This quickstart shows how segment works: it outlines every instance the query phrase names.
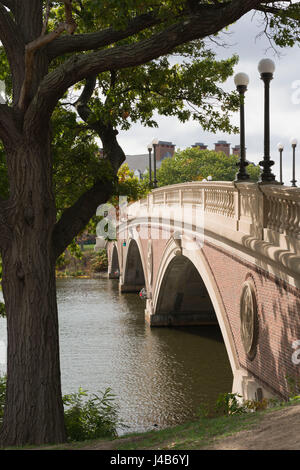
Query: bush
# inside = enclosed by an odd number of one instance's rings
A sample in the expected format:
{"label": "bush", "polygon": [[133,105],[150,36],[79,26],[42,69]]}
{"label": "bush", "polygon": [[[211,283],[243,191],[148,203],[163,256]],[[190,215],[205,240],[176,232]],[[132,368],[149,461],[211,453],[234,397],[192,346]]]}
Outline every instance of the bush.
{"label": "bush", "polygon": [[107,270],[108,266],[108,261],[107,254],[105,249],[103,249],[98,252],[95,257],[92,261],[91,264],[91,268],[93,272],[98,272],[102,271]]}
{"label": "bush", "polygon": [[241,414],[246,412],[247,410],[243,403],[242,405],[239,399],[243,397],[235,393],[223,393],[225,394],[220,394],[216,403],[216,410],[217,414],[226,415]]}
{"label": "bush", "polygon": [[[125,427],[118,420],[118,407],[115,402],[115,397],[111,392],[109,387],[99,395],[92,395],[86,400],[88,394],[86,390],[79,388],[79,392],[63,396],[64,410],[64,417],[67,436],[68,440],[73,441],[77,441],[107,437],[112,438],[117,436],[117,425]],[[6,376],[0,377],[0,427],[2,423],[5,403],[6,387]]]}
{"label": "bush", "polygon": [[78,441],[103,437],[117,437],[117,432],[116,430],[118,422],[118,406],[114,403],[115,397],[111,392],[111,388],[107,388],[100,396],[94,394],[88,400],[84,400],[88,392],[80,388],[78,392],[63,396],[63,403],[66,408],[64,413],[66,430],[68,439],[74,441]]}
{"label": "bush", "polygon": [[294,376],[286,376],[286,380],[288,385],[289,394],[290,398],[292,398],[299,395],[300,393],[300,377],[298,376],[292,377]]}

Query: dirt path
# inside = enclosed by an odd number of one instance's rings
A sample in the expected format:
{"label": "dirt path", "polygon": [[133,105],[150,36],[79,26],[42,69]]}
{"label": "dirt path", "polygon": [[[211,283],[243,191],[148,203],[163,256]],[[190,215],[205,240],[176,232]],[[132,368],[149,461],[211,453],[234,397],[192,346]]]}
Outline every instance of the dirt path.
{"label": "dirt path", "polygon": [[242,431],[225,438],[216,439],[207,449],[214,450],[300,450],[300,405],[291,407],[265,415],[263,419],[258,425],[247,431]]}

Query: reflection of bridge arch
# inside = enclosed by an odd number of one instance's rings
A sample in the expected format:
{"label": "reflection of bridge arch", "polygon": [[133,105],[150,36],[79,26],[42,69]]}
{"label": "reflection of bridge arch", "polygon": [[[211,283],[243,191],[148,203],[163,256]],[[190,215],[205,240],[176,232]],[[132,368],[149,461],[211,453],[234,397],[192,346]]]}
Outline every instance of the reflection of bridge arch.
{"label": "reflection of bridge arch", "polygon": [[124,262],[125,269],[124,269],[122,282],[120,288],[122,292],[138,292],[146,285],[145,278],[145,271],[143,263],[143,259],[141,255],[142,251],[138,245],[138,242],[134,239],[129,239],[128,244],[126,258]]}
{"label": "reflection of bridge arch", "polygon": [[112,279],[118,279],[120,274],[120,269],[119,256],[118,251],[117,244],[114,244],[113,246],[111,258],[109,265],[109,278]]}
{"label": "reflection of bridge arch", "polygon": [[[228,319],[216,281],[202,251],[194,242],[182,240],[180,248],[172,238],[167,245],[161,260],[153,294],[153,306],[150,312],[148,300],[148,317],[151,325],[172,324],[188,324],[182,319],[189,320],[189,324],[219,324],[234,376],[239,368],[237,354]],[[181,295],[176,297],[178,290]]]}

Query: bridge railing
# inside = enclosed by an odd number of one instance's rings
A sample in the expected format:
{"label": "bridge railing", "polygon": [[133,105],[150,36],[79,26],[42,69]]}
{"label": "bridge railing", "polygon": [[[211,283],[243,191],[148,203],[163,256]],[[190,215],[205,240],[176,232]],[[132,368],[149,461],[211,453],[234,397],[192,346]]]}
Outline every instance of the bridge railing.
{"label": "bridge railing", "polygon": [[229,228],[241,233],[251,235],[258,239],[274,241],[274,233],[287,237],[291,237],[300,243],[300,188],[294,188],[277,185],[261,185],[254,183],[214,182],[191,182],[181,184],[166,186],[154,190],[143,200],[131,205],[129,211],[132,217],[142,208],[149,214],[157,213],[158,208],[166,207],[173,208],[187,206],[201,205],[205,215],[205,227],[220,225],[222,229]]}
{"label": "bridge railing", "polygon": [[278,232],[287,236],[291,236],[299,240],[300,240],[300,189],[272,186],[274,187],[262,187],[262,192],[264,193],[265,205],[265,228]]}
{"label": "bridge railing", "polygon": [[147,239],[149,226],[153,232],[150,238],[157,237],[160,229],[163,239],[167,232],[171,234],[178,231],[187,238],[196,236],[198,242],[218,240],[223,243],[241,247],[255,254],[261,263],[266,262],[260,260],[271,260],[277,264],[281,264],[291,272],[300,274],[300,188],[294,188],[277,185],[262,185],[255,183],[212,182],[190,182],[155,189],[144,199],[131,204],[127,208],[126,216],[122,225],[121,220],[118,228],[120,237],[126,239],[127,227],[136,227],[140,235],[144,232]]}

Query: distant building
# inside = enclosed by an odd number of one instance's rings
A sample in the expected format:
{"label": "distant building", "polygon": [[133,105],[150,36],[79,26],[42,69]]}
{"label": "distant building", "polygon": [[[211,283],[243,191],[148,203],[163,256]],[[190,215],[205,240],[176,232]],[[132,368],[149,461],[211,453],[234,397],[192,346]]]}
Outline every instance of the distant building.
{"label": "distant building", "polygon": [[201,150],[207,150],[207,145],[203,144],[205,143],[200,143],[196,142],[193,146],[192,144],[192,148],[199,148]]}
{"label": "distant building", "polygon": [[172,142],[164,141],[159,141],[156,147],[156,159],[157,161],[161,161],[166,158],[170,158],[173,157],[175,150],[175,146]]}
{"label": "distant building", "polygon": [[[134,171],[134,175],[140,179],[142,179],[144,174],[147,173],[149,166],[149,153],[143,153],[145,154],[130,155],[126,155],[125,163],[127,163],[130,170]],[[172,158],[175,152],[176,145],[171,142],[167,141],[158,141],[156,148],[156,162],[157,171],[160,167],[162,162],[165,158]],[[218,152],[222,152],[229,156],[231,154],[235,155],[240,156],[240,146],[236,145],[231,150],[230,146],[231,144],[224,140],[219,140],[215,145],[214,151]],[[208,146],[202,142],[197,142],[190,147],[194,148],[198,148],[201,150],[207,150]],[[99,157],[104,159],[103,149],[99,149]],[[152,173],[153,171],[153,150],[152,152]]]}
{"label": "distant building", "polygon": [[[133,170],[135,175],[140,179],[143,177],[144,173],[146,173],[149,167],[149,152],[144,154],[132,155],[126,155],[125,163],[127,163],[130,170]],[[166,158],[171,158],[174,154],[176,145],[171,142],[163,141],[159,141],[156,147],[156,162],[157,160],[156,168],[159,169],[163,160]],[[153,171],[153,150],[152,152],[152,173]]]}
{"label": "distant building", "polygon": [[239,158],[240,154],[240,145],[236,145],[236,146],[232,148],[232,153],[233,155],[237,155]]}
{"label": "distant building", "polygon": [[226,154],[228,157],[230,154],[230,143],[225,142],[227,141],[219,140],[218,142],[214,144],[215,146],[215,151],[218,152],[222,152]]}

